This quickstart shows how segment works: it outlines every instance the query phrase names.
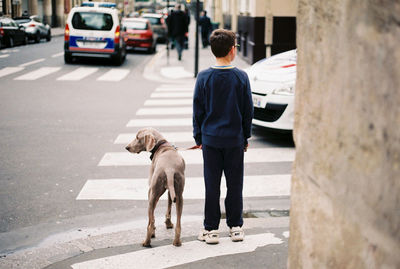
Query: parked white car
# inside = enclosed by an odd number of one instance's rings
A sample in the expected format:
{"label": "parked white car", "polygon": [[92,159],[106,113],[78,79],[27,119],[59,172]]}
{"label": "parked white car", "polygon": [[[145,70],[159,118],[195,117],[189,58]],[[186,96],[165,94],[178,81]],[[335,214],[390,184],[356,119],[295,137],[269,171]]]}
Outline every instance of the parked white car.
{"label": "parked white car", "polygon": [[296,75],[296,66],[297,50],[291,50],[259,61],[251,66],[248,72],[251,88],[254,107],[254,114],[253,125],[286,131],[293,131],[294,113],[294,98]]}

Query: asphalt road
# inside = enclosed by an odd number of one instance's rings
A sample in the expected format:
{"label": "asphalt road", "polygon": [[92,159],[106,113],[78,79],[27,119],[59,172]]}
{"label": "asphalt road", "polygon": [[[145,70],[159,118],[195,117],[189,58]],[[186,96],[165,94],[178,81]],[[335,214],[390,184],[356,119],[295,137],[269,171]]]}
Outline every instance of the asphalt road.
{"label": "asphalt road", "polygon": [[[0,253],[7,253],[30,246],[35,246],[50,236],[85,227],[98,227],[138,220],[146,219],[147,205],[146,200],[76,200],[77,196],[88,179],[125,178],[146,178],[148,174],[148,167],[112,166],[99,167],[99,162],[106,152],[123,152],[124,145],[113,143],[118,135],[127,132],[126,123],[135,117],[136,112],[150,96],[154,89],[166,83],[159,81],[150,81],[143,78],[144,68],[155,56],[136,51],[128,53],[125,63],[121,66],[117,67],[103,59],[85,59],[70,65],[65,65],[63,59],[63,37],[58,37],[47,43],[43,41],[41,43],[0,50],[0,248]],[[290,134],[280,134],[260,129],[253,129],[254,138],[251,142],[251,147],[276,147],[293,149],[294,145]],[[258,211],[273,209],[289,209],[289,196],[282,197],[245,198],[245,209]],[[246,164],[246,175],[271,175],[290,174],[292,162],[283,162]],[[194,216],[202,216],[203,200],[185,200],[184,214]],[[127,75],[121,81],[102,81],[97,79],[111,70],[126,71]],[[36,70],[48,70],[54,70],[39,79],[27,80],[22,76]],[[187,178],[202,175],[202,165],[188,165],[186,172]],[[75,80],[59,80],[62,76],[77,70],[75,76],[89,70],[90,74]],[[1,77],[11,67],[20,67],[19,71]],[[164,202],[159,204],[156,214],[163,215],[165,208]],[[164,128],[168,131],[179,131],[183,128]],[[193,143],[184,143],[178,146],[189,146]],[[183,129],[190,132],[191,128]]]}

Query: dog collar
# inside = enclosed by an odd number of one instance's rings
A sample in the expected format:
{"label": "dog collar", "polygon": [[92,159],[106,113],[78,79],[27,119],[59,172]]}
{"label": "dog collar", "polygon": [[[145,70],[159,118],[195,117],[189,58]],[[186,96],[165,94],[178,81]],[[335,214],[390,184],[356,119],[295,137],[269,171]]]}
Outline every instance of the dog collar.
{"label": "dog collar", "polygon": [[154,147],[150,152],[151,152],[150,159],[151,160],[153,159],[154,155],[157,151],[163,144],[168,143],[166,140],[160,140]]}

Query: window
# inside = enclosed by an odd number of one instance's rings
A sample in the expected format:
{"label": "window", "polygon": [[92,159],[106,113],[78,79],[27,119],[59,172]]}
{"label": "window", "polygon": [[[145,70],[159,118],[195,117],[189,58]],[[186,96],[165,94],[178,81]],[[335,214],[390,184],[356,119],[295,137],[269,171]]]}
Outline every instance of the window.
{"label": "window", "polygon": [[128,29],[141,30],[147,30],[148,28],[148,24],[146,22],[136,21],[127,21],[122,24]]}
{"label": "window", "polygon": [[113,20],[111,14],[106,13],[84,12],[76,12],[73,16],[72,20],[72,24],[75,29],[87,30],[91,30],[108,31],[112,29],[113,25]]}
{"label": "window", "polygon": [[144,16],[143,18],[145,18],[149,20],[152,25],[160,25],[161,23],[161,18],[153,17],[148,17]]}

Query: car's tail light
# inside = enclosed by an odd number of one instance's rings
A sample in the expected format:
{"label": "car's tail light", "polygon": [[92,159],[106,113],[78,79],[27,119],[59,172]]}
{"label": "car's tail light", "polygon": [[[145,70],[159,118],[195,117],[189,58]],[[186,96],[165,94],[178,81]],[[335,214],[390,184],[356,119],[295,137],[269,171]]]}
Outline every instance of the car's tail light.
{"label": "car's tail light", "polygon": [[151,33],[143,33],[139,35],[141,36],[140,37],[144,39],[152,39],[153,34]]}
{"label": "car's tail light", "polygon": [[29,24],[31,25],[28,25],[28,27],[35,27],[37,25],[33,24]]}
{"label": "car's tail light", "polygon": [[65,41],[69,41],[70,36],[69,33],[70,33],[69,30],[69,25],[67,24],[66,23],[64,35],[64,39]]}
{"label": "car's tail light", "polygon": [[115,34],[114,43],[117,44],[119,43],[120,39],[120,26],[118,25],[116,29]]}
{"label": "car's tail light", "polygon": [[4,31],[3,28],[0,28],[0,35],[4,35]]}

